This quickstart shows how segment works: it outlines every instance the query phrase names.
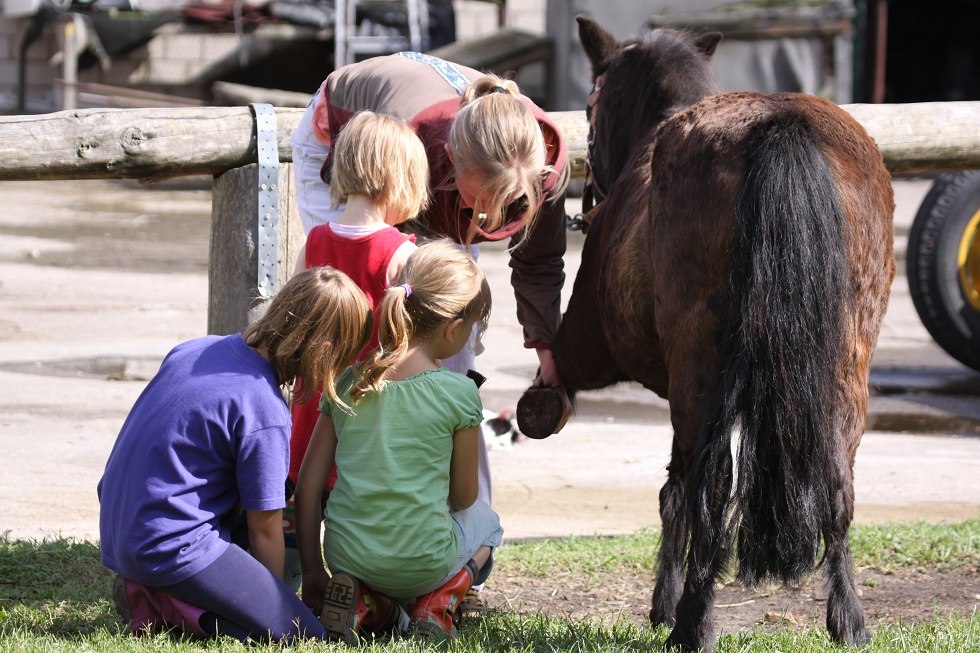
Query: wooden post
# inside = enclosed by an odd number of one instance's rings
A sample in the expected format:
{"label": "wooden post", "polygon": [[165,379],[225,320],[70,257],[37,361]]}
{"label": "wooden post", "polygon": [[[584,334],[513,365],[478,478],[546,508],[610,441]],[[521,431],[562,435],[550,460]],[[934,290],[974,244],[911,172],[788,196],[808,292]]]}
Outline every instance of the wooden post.
{"label": "wooden post", "polygon": [[[227,171],[215,177],[212,193],[212,216],[210,238],[208,332],[212,334],[228,334],[240,332],[262,313],[269,298],[263,298],[259,290],[258,261],[258,201],[257,185],[258,165],[251,164]],[[292,195],[292,164],[280,164],[278,173],[279,201],[276,233],[278,249],[277,267],[279,288],[291,277],[299,251],[305,242],[305,237]]]}

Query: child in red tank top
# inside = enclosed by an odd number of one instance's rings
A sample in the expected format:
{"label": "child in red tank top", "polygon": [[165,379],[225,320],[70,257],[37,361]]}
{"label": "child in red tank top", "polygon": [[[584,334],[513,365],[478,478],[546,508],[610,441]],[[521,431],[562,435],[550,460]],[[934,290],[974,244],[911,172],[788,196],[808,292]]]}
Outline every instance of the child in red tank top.
{"label": "child in red tank top", "polygon": [[[357,114],[347,123],[334,142],[334,160],[330,182],[330,191],[335,207],[343,209],[341,215],[333,222],[317,226],[311,230],[297,260],[297,271],[327,265],[346,273],[364,292],[375,311],[388,286],[398,277],[405,262],[415,247],[414,236],[401,233],[395,226],[415,217],[428,203],[428,163],[423,144],[409,125],[401,119],[365,111]],[[292,429],[290,443],[289,482],[294,485],[317,418],[320,394],[319,389],[308,401],[291,405]],[[287,551],[286,582],[299,588],[299,559],[294,556],[295,539],[292,515],[287,513],[284,518]],[[362,358],[378,345],[376,322],[371,339],[358,358]],[[327,486],[332,488],[336,472],[332,470]]]}

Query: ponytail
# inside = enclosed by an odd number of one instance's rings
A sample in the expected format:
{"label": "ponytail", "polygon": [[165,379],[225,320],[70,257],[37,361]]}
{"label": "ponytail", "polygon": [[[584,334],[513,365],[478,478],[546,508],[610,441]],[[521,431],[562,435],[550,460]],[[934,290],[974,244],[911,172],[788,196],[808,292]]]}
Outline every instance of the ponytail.
{"label": "ponytail", "polygon": [[406,285],[389,287],[383,298],[378,314],[379,326],[378,332],[379,346],[371,356],[363,362],[360,368],[358,381],[350,391],[351,400],[356,403],[365,393],[380,390],[381,381],[385,373],[406,354],[413,329],[411,317],[405,307],[410,295],[411,286]]}
{"label": "ponytail", "polygon": [[471,83],[465,88],[461,97],[460,106],[462,108],[479,98],[494,93],[503,93],[518,97],[520,96],[520,91],[518,85],[513,80],[505,79],[493,74],[488,74]]}
{"label": "ponytail", "polygon": [[421,245],[408,258],[399,279],[400,285],[389,287],[381,303],[379,313],[378,348],[360,367],[358,380],[349,393],[355,403],[367,393],[379,391],[385,374],[405,356],[413,340],[427,337],[447,321],[455,319],[474,320],[481,334],[486,327],[491,305],[490,288],[485,276],[470,255],[448,240],[440,240]]}

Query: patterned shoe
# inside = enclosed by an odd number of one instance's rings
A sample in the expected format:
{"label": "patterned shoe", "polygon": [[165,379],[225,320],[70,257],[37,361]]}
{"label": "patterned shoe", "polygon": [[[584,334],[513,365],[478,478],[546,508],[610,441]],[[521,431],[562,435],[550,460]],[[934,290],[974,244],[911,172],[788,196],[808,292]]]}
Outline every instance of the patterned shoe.
{"label": "patterned shoe", "polygon": [[355,577],[343,572],[337,572],[328,581],[325,593],[320,619],[330,639],[343,641],[349,645],[356,645],[359,640],[360,623],[367,612],[367,607],[364,602],[359,581]]}
{"label": "patterned shoe", "polygon": [[488,607],[481,596],[481,592],[472,588],[465,594],[459,605],[459,611],[464,615],[472,615],[481,614],[487,612]]}

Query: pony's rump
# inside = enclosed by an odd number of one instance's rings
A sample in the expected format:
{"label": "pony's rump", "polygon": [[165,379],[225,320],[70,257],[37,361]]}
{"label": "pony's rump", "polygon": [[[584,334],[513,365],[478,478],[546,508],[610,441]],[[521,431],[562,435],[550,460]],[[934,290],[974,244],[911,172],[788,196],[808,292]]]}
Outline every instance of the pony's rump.
{"label": "pony's rump", "polygon": [[[744,150],[745,174],[736,202],[730,285],[729,317],[722,344],[721,386],[715,415],[707,417],[705,441],[718,450],[705,461],[726,459],[733,433],[740,432],[734,504],[728,527],[737,533],[738,577],[749,586],[767,577],[794,583],[816,566],[818,552],[829,516],[830,473],[835,463],[841,381],[838,374],[845,351],[846,316],[851,302],[848,275],[846,222],[831,171],[806,116],[790,108],[765,118],[750,130]],[[703,512],[709,499],[702,480],[702,489],[691,496]],[[711,479],[711,469],[702,478]]]}

